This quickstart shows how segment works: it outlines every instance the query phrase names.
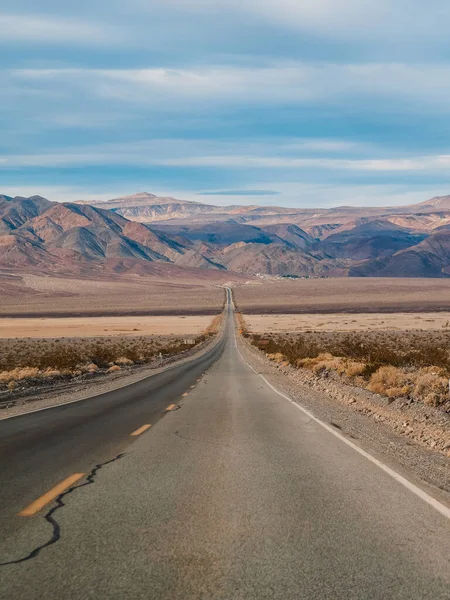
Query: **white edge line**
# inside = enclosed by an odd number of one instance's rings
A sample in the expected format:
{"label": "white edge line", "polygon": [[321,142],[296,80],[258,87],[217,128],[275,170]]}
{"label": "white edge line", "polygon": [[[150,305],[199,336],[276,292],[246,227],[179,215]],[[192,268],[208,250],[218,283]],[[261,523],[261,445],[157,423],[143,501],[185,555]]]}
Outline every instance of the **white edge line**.
{"label": "white edge line", "polygon": [[382,470],[399,483],[436,510],[442,515],[450,520],[450,508],[446,506],[388,466],[355,444],[343,435],[327,424],[316,417],[310,412],[285,394],[276,389],[264,376],[256,371],[247,361],[243,356],[238,347],[235,332],[235,343],[237,351],[244,363],[256,374],[276,393],[283,398],[288,401],[296,408],[305,414],[312,420],[336,437],[348,446]]}

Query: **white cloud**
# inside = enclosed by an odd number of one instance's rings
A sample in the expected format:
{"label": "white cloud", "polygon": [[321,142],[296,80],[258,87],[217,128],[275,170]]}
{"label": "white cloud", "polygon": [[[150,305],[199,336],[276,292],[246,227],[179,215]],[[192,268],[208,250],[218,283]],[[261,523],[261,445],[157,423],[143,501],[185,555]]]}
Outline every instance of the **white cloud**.
{"label": "white cloud", "polygon": [[110,43],[112,34],[117,37],[117,30],[105,25],[76,19],[60,18],[49,16],[26,14],[0,14],[0,44],[15,41],[25,42],[62,43],[75,43],[79,45]]}
{"label": "white cloud", "polygon": [[25,154],[13,154],[0,156],[0,169],[35,167],[49,168],[58,167],[113,165],[124,166],[149,166],[238,169],[284,170],[288,171],[319,170],[331,172],[354,173],[447,173],[450,167],[450,155],[443,154],[429,155],[389,156],[376,146],[352,144],[342,140],[281,139],[277,140],[229,142],[174,139],[157,139],[138,142],[106,144],[72,148],[57,148],[49,151]]}
{"label": "white cloud", "polygon": [[213,15],[217,19],[218,15],[229,16],[232,12],[235,20],[246,15],[255,20],[316,36],[348,41],[389,40],[395,42],[407,39],[421,41],[427,38],[433,41],[438,37],[447,38],[450,7],[447,0],[434,0],[432,7],[421,0],[256,0],[170,0],[154,0],[150,1],[134,0],[141,9],[168,8],[172,11],[196,12],[205,15]]}
{"label": "white cloud", "polygon": [[148,107],[165,108],[175,108],[181,111],[191,108],[193,103],[214,101],[217,105],[243,104],[309,103],[318,102],[323,104],[350,107],[363,101],[368,105],[377,103],[380,109],[380,101],[389,102],[385,107],[392,110],[391,100],[398,101],[397,110],[407,108],[418,110],[432,106],[443,112],[449,112],[450,78],[450,66],[443,64],[430,65],[414,64],[314,64],[299,62],[295,63],[275,63],[265,67],[248,67],[216,66],[193,69],[45,69],[22,69],[10,71],[9,75],[15,90],[19,92],[21,84],[44,90],[58,86],[58,90],[81,90],[92,97],[105,98],[122,102],[143,104]]}

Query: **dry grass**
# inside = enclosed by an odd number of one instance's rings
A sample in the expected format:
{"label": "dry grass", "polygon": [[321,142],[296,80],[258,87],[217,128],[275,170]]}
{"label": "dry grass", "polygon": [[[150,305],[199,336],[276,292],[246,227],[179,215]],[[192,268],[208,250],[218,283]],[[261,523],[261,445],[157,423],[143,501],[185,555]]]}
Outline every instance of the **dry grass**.
{"label": "dry grass", "polygon": [[113,373],[125,368],[146,364],[159,360],[159,356],[167,357],[178,354],[194,347],[207,339],[209,335],[200,335],[186,340],[181,338],[162,336],[130,338],[98,338],[93,340],[88,338],[40,340],[28,339],[6,340],[0,341],[0,390],[14,390],[17,384],[34,383],[55,380],[62,380],[99,373]]}
{"label": "dry grass", "polygon": [[276,335],[263,336],[246,334],[255,346],[265,351],[269,358],[278,362],[285,362],[297,368],[304,368],[310,370],[319,376],[328,376],[334,374],[371,391],[385,396],[390,399],[405,398],[434,406],[438,406],[450,401],[448,382],[450,375],[450,331],[420,332],[376,332],[346,334],[340,333],[310,332],[306,334]]}
{"label": "dry grass", "polygon": [[405,397],[409,395],[412,390],[414,384],[413,379],[413,373],[409,375],[397,367],[391,366],[383,366],[371,375],[369,383],[367,387],[369,390],[382,395],[385,395],[390,398]]}
{"label": "dry grass", "polygon": [[210,324],[205,330],[206,335],[215,334],[219,332],[223,322],[223,314],[222,314],[215,316]]}

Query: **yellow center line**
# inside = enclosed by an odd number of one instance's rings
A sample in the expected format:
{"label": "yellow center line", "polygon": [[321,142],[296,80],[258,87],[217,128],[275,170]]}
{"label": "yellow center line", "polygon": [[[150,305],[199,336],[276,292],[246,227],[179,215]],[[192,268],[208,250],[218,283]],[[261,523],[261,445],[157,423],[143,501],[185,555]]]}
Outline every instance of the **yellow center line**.
{"label": "yellow center line", "polygon": [[188,392],[186,392],[182,394],[182,397],[184,397],[188,395]]}
{"label": "yellow center line", "polygon": [[137,436],[141,434],[147,430],[151,427],[151,424],[145,424],[130,434],[132,436]]}
{"label": "yellow center line", "polygon": [[45,506],[56,498],[68,488],[85,475],[84,473],[75,473],[62,481],[43,495],[38,498],[19,513],[18,516],[26,517],[35,515],[38,512]]}
{"label": "yellow center line", "polygon": [[175,408],[176,408],[177,405],[175,404],[170,404],[166,409],[166,411],[171,411]]}

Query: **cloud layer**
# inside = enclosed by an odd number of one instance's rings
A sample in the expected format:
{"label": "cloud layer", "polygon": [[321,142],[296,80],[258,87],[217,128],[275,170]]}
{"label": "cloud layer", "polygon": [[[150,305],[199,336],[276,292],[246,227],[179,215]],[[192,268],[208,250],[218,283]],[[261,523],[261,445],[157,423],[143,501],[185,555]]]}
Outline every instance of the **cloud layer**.
{"label": "cloud layer", "polygon": [[162,193],[174,190],[186,197],[241,195],[249,201],[256,194],[279,193],[278,203],[318,204],[305,190],[315,190],[320,202],[325,202],[321,189],[333,190],[337,199],[345,193],[348,202],[408,200],[423,192],[445,193],[450,187],[449,111],[450,71],[448,32],[450,5],[442,0],[434,0],[432,10],[419,0],[253,0],[190,0],[119,0],[86,2],[65,6],[52,0],[43,0],[37,5],[29,0],[5,1],[0,18],[2,32],[0,62],[2,81],[0,92],[0,174],[5,192],[18,187],[55,190],[61,200],[108,189],[132,192],[139,188]]}

